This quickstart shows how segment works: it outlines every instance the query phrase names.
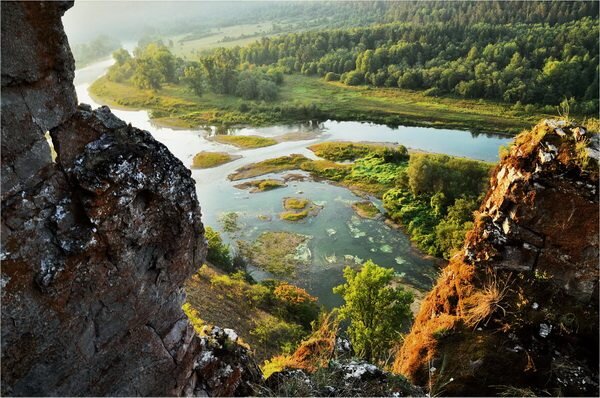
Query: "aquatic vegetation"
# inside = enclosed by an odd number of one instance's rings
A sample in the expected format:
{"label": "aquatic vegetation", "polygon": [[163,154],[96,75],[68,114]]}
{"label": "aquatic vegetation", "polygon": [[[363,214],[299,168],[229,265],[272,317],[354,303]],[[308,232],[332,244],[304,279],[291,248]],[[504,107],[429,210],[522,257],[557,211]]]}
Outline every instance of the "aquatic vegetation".
{"label": "aquatic vegetation", "polygon": [[287,211],[280,213],[280,219],[288,221],[296,221],[301,220],[309,216],[316,216],[322,208],[322,207],[315,204],[309,200],[304,198],[297,198],[289,197],[284,199],[283,206]]}
{"label": "aquatic vegetation", "polygon": [[312,252],[311,252],[307,241],[301,243],[296,247],[296,251],[293,257],[294,259],[295,260],[303,264],[308,264],[311,260],[312,256]]}
{"label": "aquatic vegetation", "polygon": [[304,235],[287,232],[269,232],[262,233],[251,245],[246,242],[240,242],[240,251],[245,258],[252,264],[257,267],[265,270],[276,276],[283,277],[289,277],[295,275],[297,268],[301,266],[306,265],[310,262],[310,251],[307,246],[299,247],[303,244],[307,244],[311,237]]}
{"label": "aquatic vegetation", "polygon": [[334,253],[333,255],[327,256],[324,257],[326,262],[330,264],[333,264],[337,262],[337,257]]}
{"label": "aquatic vegetation", "polygon": [[378,209],[372,202],[368,201],[363,201],[361,202],[357,202],[352,204],[353,210],[361,217],[371,219],[377,218],[380,214]]}
{"label": "aquatic vegetation", "polygon": [[191,167],[200,169],[216,167],[240,158],[241,156],[236,155],[232,155],[224,152],[210,152],[204,151],[196,154],[193,158],[192,162]]}
{"label": "aquatic vegetation", "polygon": [[267,191],[279,188],[286,187],[287,185],[286,183],[280,180],[274,179],[262,179],[258,180],[250,181],[239,184],[233,186],[236,188],[241,189],[249,189],[249,193],[254,193]]}
{"label": "aquatic vegetation", "polygon": [[361,265],[363,261],[364,260],[359,257],[354,255],[352,255],[346,254],[348,255],[344,255],[344,260],[347,262],[353,263],[359,265],[360,263]]}
{"label": "aquatic vegetation", "polygon": [[380,251],[384,253],[392,253],[393,249],[390,245],[386,244],[380,247]]}
{"label": "aquatic vegetation", "polygon": [[405,264],[406,262],[407,261],[403,258],[399,256],[398,256],[394,258],[395,262],[399,265]]}
{"label": "aquatic vegetation", "polygon": [[293,154],[288,156],[284,156],[246,165],[238,169],[233,173],[228,176],[229,180],[234,181],[277,172],[300,169],[301,164],[309,160],[302,155],[297,154]]}
{"label": "aquatic vegetation", "polygon": [[288,211],[280,213],[280,217],[282,220],[291,221],[298,221],[303,219],[307,217],[309,213],[308,210],[304,210],[299,212],[293,211]]}
{"label": "aquatic vegetation", "polygon": [[360,229],[356,226],[361,225],[361,221],[353,216],[350,221],[346,223],[350,231],[351,236],[356,239],[366,236],[366,232],[360,230]]}
{"label": "aquatic vegetation", "polygon": [[225,144],[232,145],[244,149],[248,149],[264,147],[274,145],[278,143],[275,139],[265,137],[250,135],[216,135],[211,137],[210,136],[210,140]]}
{"label": "aquatic vegetation", "polygon": [[404,146],[391,144],[387,145],[345,142],[325,142],[312,145],[308,148],[318,156],[331,161],[351,161],[371,155],[376,155],[382,157],[387,161],[399,161],[408,159],[408,151]]}
{"label": "aquatic vegetation", "polygon": [[240,227],[238,223],[239,218],[239,214],[236,212],[227,212],[220,215],[219,220],[222,226],[224,232],[230,233],[234,233],[240,231]]}
{"label": "aquatic vegetation", "polygon": [[309,202],[309,200],[304,198],[299,198],[287,197],[289,198],[284,198],[283,206],[286,210],[299,209],[305,209]]}

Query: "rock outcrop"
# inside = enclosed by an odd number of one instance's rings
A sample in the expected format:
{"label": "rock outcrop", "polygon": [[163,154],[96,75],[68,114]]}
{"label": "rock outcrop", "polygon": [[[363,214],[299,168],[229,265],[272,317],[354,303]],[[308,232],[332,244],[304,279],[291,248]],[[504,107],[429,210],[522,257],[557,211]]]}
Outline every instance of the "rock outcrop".
{"label": "rock outcrop", "polygon": [[[117,119],[106,106],[95,111],[84,105],[78,107],[73,82],[74,64],[60,18],[73,2],[5,2],[2,6],[2,198],[1,276],[2,312],[2,394],[35,396],[101,395],[249,395],[250,385],[262,376],[246,350],[217,328],[199,337],[180,308],[184,299],[183,283],[203,261],[206,253],[200,209],[190,171],[152,136]],[[49,132],[57,156],[54,162],[45,133]]]}
{"label": "rock outcrop", "polygon": [[599,252],[598,165],[597,161],[598,135],[587,133],[584,128],[562,121],[547,120],[517,137],[514,146],[493,172],[490,189],[477,215],[474,229],[467,236],[463,252],[454,256],[423,303],[414,325],[395,361],[395,371],[407,375],[417,384],[429,386],[432,394],[455,395],[534,394],[567,395],[598,395],[598,260]]}

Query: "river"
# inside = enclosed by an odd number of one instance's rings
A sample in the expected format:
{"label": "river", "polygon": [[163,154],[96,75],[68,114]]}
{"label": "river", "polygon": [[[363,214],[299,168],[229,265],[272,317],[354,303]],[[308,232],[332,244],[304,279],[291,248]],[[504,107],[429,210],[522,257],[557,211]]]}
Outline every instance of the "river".
{"label": "river", "polygon": [[[157,126],[152,123],[147,111],[112,110],[122,120],[149,132],[189,168],[193,156],[200,151],[220,151],[242,156],[234,161],[212,169],[192,170],[192,175],[195,180],[204,223],[222,232],[218,217],[228,212],[237,212],[244,240],[252,240],[265,231],[287,231],[312,236],[309,242],[310,266],[302,268],[294,282],[319,298],[320,303],[330,308],[341,304],[341,298],[332,293],[331,288],[342,282],[342,269],[347,262],[356,263],[369,259],[382,266],[393,267],[402,277],[403,283],[421,292],[429,290],[438,272],[433,262],[423,257],[412,247],[409,240],[402,232],[391,229],[380,220],[364,220],[355,215],[350,204],[361,199],[346,189],[323,182],[307,181],[290,182],[287,187],[266,192],[251,194],[233,187],[234,183],[227,180],[226,176],[241,166],[254,162],[295,153],[316,158],[306,147],[317,142],[336,140],[399,143],[411,149],[459,156],[488,161],[497,161],[498,147],[512,140],[506,136],[487,134],[473,134],[467,131],[401,126],[396,128],[370,123],[334,121],[254,128],[249,127],[229,129],[227,134],[249,134],[271,137],[299,131],[310,131],[315,135],[309,140],[283,142],[269,147],[245,150],[207,140],[216,128],[184,130]],[[324,207],[318,216],[300,222],[292,223],[278,219],[278,213],[282,211],[282,199],[291,196],[303,196]],[[88,92],[89,85],[106,71],[113,61],[108,59],[75,71],[75,85],[79,101],[96,107],[101,105],[92,99]],[[251,272],[258,279],[267,277],[263,272],[255,269]],[[231,241],[241,237],[224,234],[226,240]]]}

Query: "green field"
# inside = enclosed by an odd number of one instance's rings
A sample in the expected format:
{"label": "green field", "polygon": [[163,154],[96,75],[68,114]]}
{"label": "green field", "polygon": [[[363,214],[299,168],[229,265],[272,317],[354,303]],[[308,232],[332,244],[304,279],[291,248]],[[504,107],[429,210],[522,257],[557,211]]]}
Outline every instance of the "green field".
{"label": "green field", "polygon": [[[253,42],[261,38],[272,34],[272,28],[273,24],[270,22],[264,22],[259,24],[245,24],[219,28],[206,33],[203,37],[191,40],[184,40],[188,34],[169,37],[165,40],[171,40],[175,43],[171,49],[172,53],[178,57],[193,59],[199,51],[220,47],[228,47],[242,46]],[[225,37],[236,38],[236,40],[222,41]],[[245,34],[247,37],[240,37]]]}
{"label": "green field", "polygon": [[92,84],[89,91],[97,101],[114,107],[130,109],[149,109],[157,123],[176,127],[192,127],[217,124],[258,126],[306,120],[312,118],[365,121],[397,125],[410,125],[465,129],[481,132],[495,132],[515,134],[545,116],[540,114],[528,115],[511,109],[510,105],[488,101],[427,97],[420,92],[391,88],[371,88],[367,86],[347,86],[334,82],[326,82],[319,78],[300,75],[286,75],[278,100],[271,103],[244,100],[238,97],[208,93],[199,98],[183,85],[166,85],[157,92],[137,89],[133,85],[112,82],[103,77]]}

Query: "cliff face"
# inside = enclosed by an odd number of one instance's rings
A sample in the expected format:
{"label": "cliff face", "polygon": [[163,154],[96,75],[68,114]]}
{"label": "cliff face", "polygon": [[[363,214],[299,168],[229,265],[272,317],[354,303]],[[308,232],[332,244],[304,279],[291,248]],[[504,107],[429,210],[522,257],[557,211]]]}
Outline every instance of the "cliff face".
{"label": "cliff face", "polygon": [[[2,6],[2,274],[2,395],[13,395],[239,395],[249,392],[249,384],[261,376],[245,349],[229,340],[230,334],[215,328],[201,337],[196,334],[181,309],[184,298],[183,283],[203,261],[206,249],[200,211],[190,171],[149,134],[124,123],[104,107],[94,111],[83,105],[78,108],[73,82],[74,64],[60,19],[72,2],[5,2]],[[54,162],[44,133],[49,130],[57,156]]]}
{"label": "cliff face", "polygon": [[395,371],[408,375],[415,383],[431,387],[433,393],[449,395],[527,394],[598,395],[598,172],[597,163],[598,135],[589,134],[583,128],[560,121],[546,121],[519,136],[507,157],[500,162],[491,177],[491,187],[477,215],[474,229],[467,237],[463,252],[456,255],[442,273],[435,287],[424,301],[413,327],[397,357]]}

